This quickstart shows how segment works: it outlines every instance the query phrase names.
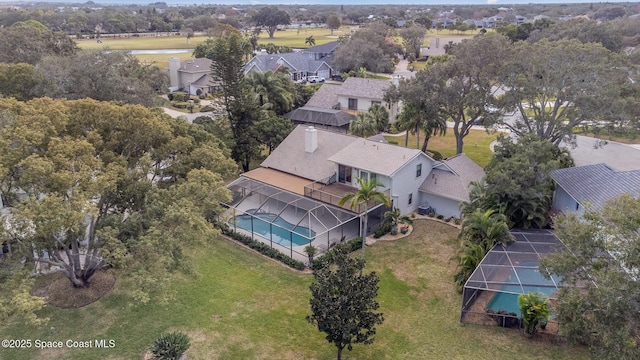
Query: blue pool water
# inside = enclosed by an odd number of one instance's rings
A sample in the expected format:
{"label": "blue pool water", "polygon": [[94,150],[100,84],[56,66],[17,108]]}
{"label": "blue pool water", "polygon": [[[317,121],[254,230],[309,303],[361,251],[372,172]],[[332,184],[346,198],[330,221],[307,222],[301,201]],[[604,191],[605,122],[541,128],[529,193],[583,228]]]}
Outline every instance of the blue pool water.
{"label": "blue pool water", "polygon": [[250,232],[252,231],[252,218],[253,220],[253,232],[267,239],[271,239],[280,245],[290,247],[292,240],[294,246],[308,245],[315,236],[315,232],[308,228],[299,226],[294,229],[295,232],[291,231],[294,227],[294,225],[279,217],[275,214],[267,213],[254,213],[253,217],[250,215],[239,215],[229,221],[232,227],[235,221],[235,226]]}
{"label": "blue pool water", "polygon": [[[496,292],[494,296],[486,307],[495,311],[504,310],[515,313],[519,316],[522,316],[517,301],[518,296],[524,288],[524,293],[539,292],[551,296],[556,290],[552,281],[544,278],[537,269],[538,263],[523,263],[522,266],[534,266],[537,268],[516,268],[518,276],[522,284],[522,288],[518,285],[513,284],[519,282],[513,274],[508,277],[506,282],[511,283],[500,286],[500,292]],[[536,286],[532,284],[547,284],[550,286]],[[557,284],[561,280],[555,277],[553,277]]]}

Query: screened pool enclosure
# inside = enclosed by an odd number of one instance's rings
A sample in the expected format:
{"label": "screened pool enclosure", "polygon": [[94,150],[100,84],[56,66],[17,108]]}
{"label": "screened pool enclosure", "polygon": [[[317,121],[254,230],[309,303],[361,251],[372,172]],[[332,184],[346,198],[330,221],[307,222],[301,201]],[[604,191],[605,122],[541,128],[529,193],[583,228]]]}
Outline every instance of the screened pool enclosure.
{"label": "screened pool enclosure", "polygon": [[[507,245],[497,244],[489,251],[466,283],[463,290],[461,318],[461,322],[510,327],[520,327],[520,312],[517,302],[518,295],[533,292],[539,292],[549,296],[553,307],[553,300],[557,298],[557,291],[563,287],[562,280],[554,275],[544,276],[550,272],[545,268],[540,270],[540,259],[548,254],[563,250],[564,246],[550,230],[515,230],[511,232],[516,241]],[[557,325],[551,321],[551,332],[557,329]]]}
{"label": "screened pool enclosure", "polygon": [[225,219],[227,223],[234,231],[242,233],[269,245],[298,260],[307,261],[307,256],[303,249],[310,244],[316,247],[320,255],[344,239],[348,240],[359,236],[359,215],[341,208],[328,204],[245,177],[241,177],[233,182],[228,187],[232,193],[232,201],[224,205],[228,207]]}

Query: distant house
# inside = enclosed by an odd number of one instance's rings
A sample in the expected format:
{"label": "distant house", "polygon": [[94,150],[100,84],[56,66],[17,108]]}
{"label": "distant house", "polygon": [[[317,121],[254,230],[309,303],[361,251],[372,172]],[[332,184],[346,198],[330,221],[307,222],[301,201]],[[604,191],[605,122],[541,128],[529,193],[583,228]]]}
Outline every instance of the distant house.
{"label": "distant house", "polygon": [[245,65],[244,70],[245,75],[253,71],[264,72],[270,70],[275,72],[285,67],[293,80],[303,79],[310,76],[319,76],[328,79],[334,74],[333,63],[333,54],[335,50],[340,44],[339,42],[331,42],[324,44],[315,46],[295,52],[276,54],[269,54],[264,51],[259,55],[254,57]]}
{"label": "distant house", "polygon": [[399,114],[399,103],[387,103],[384,99],[384,93],[399,79],[389,80],[381,80],[364,78],[348,77],[336,91],[337,98],[340,110],[346,110],[352,113],[363,112],[367,112],[372,105],[377,104],[384,106],[388,110],[390,122],[394,122]]}
{"label": "distant house", "polygon": [[205,58],[200,58],[192,59],[181,62],[179,58],[175,57],[169,57],[169,64],[170,91],[175,91],[180,89],[191,94],[198,94],[198,90],[204,94],[209,94],[216,91],[217,85],[210,76],[212,60]]}
{"label": "distant house", "polygon": [[607,201],[625,193],[640,197],[640,170],[624,171],[618,171],[605,164],[598,164],[560,169],[551,172],[551,176],[555,182],[556,186],[553,199],[553,210],[569,213],[583,213],[587,207],[596,211],[601,211]]}
{"label": "distant house", "polygon": [[388,109],[390,123],[394,122],[399,111],[398,103],[389,104],[384,101],[384,92],[395,83],[391,80],[383,80],[349,77],[340,85],[327,83],[322,85],[305,105],[282,116],[290,119],[296,124],[306,124],[329,130],[347,133],[349,129],[349,123],[355,119],[356,112],[366,112],[374,104],[380,104]]}

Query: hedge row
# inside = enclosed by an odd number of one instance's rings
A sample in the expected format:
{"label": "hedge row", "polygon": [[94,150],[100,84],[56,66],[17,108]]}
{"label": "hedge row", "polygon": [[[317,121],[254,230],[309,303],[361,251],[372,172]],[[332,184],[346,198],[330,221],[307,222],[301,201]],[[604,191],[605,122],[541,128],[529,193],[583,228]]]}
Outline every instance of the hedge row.
{"label": "hedge row", "polygon": [[223,234],[261,253],[262,254],[279,261],[292,268],[299,270],[304,270],[306,267],[304,263],[287,256],[281,252],[261,242],[253,240],[251,237],[235,232],[230,229],[228,225],[219,223],[215,225],[221,230]]}

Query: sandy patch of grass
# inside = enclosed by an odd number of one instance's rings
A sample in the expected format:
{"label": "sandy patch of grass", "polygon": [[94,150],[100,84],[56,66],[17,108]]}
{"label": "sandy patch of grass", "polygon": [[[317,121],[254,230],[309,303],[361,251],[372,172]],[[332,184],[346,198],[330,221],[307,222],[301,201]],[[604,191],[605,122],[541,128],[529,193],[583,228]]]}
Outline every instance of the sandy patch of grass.
{"label": "sandy patch of grass", "polygon": [[[92,277],[90,286],[86,288],[74,288],[68,279],[60,274],[51,278],[51,282],[44,288],[44,295],[48,304],[52,306],[64,309],[78,308],[86,306],[100,299],[111,291],[116,281],[115,276],[107,271],[99,271]],[[37,288],[36,293],[41,293],[42,288]]]}

